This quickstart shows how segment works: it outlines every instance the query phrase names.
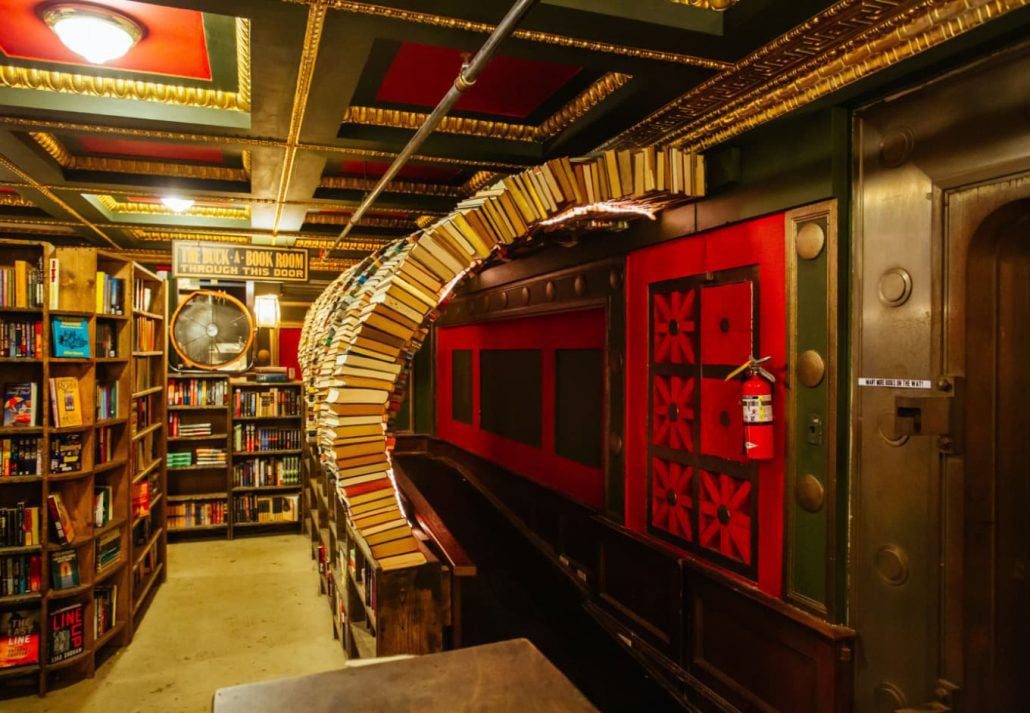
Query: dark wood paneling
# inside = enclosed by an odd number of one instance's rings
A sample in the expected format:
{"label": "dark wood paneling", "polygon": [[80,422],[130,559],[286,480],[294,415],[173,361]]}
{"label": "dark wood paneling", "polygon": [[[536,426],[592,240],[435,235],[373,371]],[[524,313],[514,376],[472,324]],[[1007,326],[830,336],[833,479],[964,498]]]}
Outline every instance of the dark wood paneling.
{"label": "dark wood paneling", "polygon": [[518,442],[538,447],[542,445],[542,352],[535,349],[520,349],[490,350],[480,351],[480,416],[482,429]]}

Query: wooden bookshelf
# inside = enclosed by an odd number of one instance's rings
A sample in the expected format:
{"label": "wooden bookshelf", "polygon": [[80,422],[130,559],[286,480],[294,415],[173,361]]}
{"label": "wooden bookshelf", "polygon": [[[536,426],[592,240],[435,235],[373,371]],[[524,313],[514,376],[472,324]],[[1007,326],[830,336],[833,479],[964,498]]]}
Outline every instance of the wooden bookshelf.
{"label": "wooden bookshelf", "polygon": [[[137,521],[132,516],[133,397],[144,398],[134,384],[136,370],[130,356],[134,337],[130,311],[134,285],[143,273],[159,287],[156,304],[164,308],[163,281],[117,254],[91,248],[54,247],[42,242],[0,240],[0,267],[19,259],[43,265],[42,305],[30,309],[0,305],[0,317],[39,320],[41,353],[32,359],[5,359],[2,384],[37,383],[38,414],[34,426],[0,429],[0,437],[33,439],[40,455],[38,474],[0,477],[0,507],[12,507],[20,503],[40,508],[40,544],[20,547],[0,547],[0,556],[37,556],[40,560],[40,591],[0,596],[0,612],[31,612],[39,616],[39,661],[31,665],[0,669],[0,687],[33,687],[41,696],[56,685],[92,675],[98,660],[131,641],[138,613],[132,610],[131,529]],[[82,604],[84,636],[82,652],[51,664],[46,633],[50,615],[69,605]],[[51,402],[50,379],[74,378],[80,399],[81,424],[56,427]],[[86,323],[88,353],[58,358],[53,321]],[[50,494],[60,495],[76,534],[70,544],[62,545],[56,538],[46,506]],[[74,550],[78,562],[79,584],[59,589],[51,576],[51,560]],[[97,596],[112,587],[116,613],[107,630],[96,632]],[[62,466],[51,458],[53,448],[77,442],[82,450],[77,465]],[[109,487],[110,513],[103,522],[96,519],[94,496]],[[118,551],[113,560],[102,565],[98,556],[103,543]],[[155,454],[164,459],[163,431],[154,428]],[[111,280],[108,291],[96,290],[101,271]],[[162,366],[155,373],[153,386],[164,385]],[[163,365],[163,335],[156,348],[162,356],[150,358]],[[153,502],[160,503],[163,485],[150,494]],[[50,285],[51,259],[56,260],[56,281]]]}
{"label": "wooden bookshelf", "polygon": [[[266,531],[300,530],[304,524],[302,429],[305,405],[302,396],[302,384],[298,381],[267,383],[234,379],[232,383],[229,472],[229,491],[231,498],[231,520],[229,537]],[[245,518],[242,504],[254,500],[268,502],[273,509],[283,499],[290,499],[294,519],[255,521]]]}
{"label": "wooden bookshelf", "polygon": [[[230,445],[231,429],[229,408],[230,394],[228,375],[194,371],[169,373],[167,402],[170,434],[170,453],[191,453],[190,467],[170,469],[169,534],[178,537],[203,536],[228,536],[229,529]],[[222,448],[225,452],[225,465],[195,467],[197,448]],[[210,434],[181,436],[182,429],[198,424],[210,424]]]}

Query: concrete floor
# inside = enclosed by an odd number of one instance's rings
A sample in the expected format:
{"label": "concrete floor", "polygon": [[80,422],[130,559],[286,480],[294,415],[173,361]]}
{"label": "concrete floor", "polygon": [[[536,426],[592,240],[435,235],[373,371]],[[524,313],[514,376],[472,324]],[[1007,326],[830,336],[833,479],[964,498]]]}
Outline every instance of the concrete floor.
{"label": "concrete floor", "polygon": [[206,541],[169,544],[168,551],[169,578],[156,596],[132,643],[105,662],[94,677],[45,696],[0,700],[0,712],[9,713],[208,713],[215,688],[243,683],[341,668],[346,663],[339,644],[332,639],[331,622],[325,597],[318,594],[318,576],[307,539],[297,534],[224,541]]}

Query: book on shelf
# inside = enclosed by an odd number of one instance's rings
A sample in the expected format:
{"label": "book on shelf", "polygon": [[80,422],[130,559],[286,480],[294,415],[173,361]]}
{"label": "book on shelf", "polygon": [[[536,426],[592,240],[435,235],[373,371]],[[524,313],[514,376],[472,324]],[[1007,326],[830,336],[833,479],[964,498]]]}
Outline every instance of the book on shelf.
{"label": "book on shelf", "polygon": [[234,464],[233,471],[234,486],[239,487],[268,487],[298,485],[300,481],[300,456],[279,456],[272,457],[248,459]]}
{"label": "book on shelf", "polygon": [[119,405],[119,382],[113,381],[108,383],[97,383],[95,400],[97,421],[115,419],[119,417],[118,409]]}
{"label": "book on shelf", "polygon": [[55,540],[58,544],[67,545],[74,541],[76,534],[74,525],[60,493],[54,492],[48,495],[48,512]]}
{"label": "book on shelf", "polygon": [[97,527],[102,527],[111,521],[113,517],[113,490],[112,486],[99,485],[94,487],[94,509],[93,513],[94,525]]}
{"label": "book on shelf", "polygon": [[228,395],[228,386],[226,380],[216,379],[197,379],[174,375],[169,375],[168,385],[167,402],[169,406],[226,406]]}
{"label": "book on shelf", "polygon": [[0,508],[0,546],[11,547],[39,546],[41,542],[41,525],[40,508],[35,506],[29,506],[22,502],[15,506]]}
{"label": "book on shelf", "polygon": [[0,440],[0,478],[11,477],[37,476],[42,475],[42,458],[40,446],[41,440],[39,436],[2,436]]}
{"label": "book on shelf", "polygon": [[115,459],[117,436],[113,427],[104,427],[96,430],[96,434],[94,450],[94,461],[96,465],[100,465],[111,462]]}
{"label": "book on shelf", "polygon": [[83,417],[81,405],[78,380],[74,377],[53,377],[49,379],[50,384],[51,406],[55,427],[62,427],[79,426],[83,424]]}
{"label": "book on shelf", "polygon": [[50,474],[58,474],[78,471],[82,469],[82,433],[53,434],[50,439]]}
{"label": "book on shelf", "polygon": [[78,555],[76,549],[70,549],[52,553],[50,557],[51,565],[51,586],[56,589],[67,589],[80,585],[80,577]]}
{"label": "book on shelf", "polygon": [[4,317],[0,317],[0,355],[10,359],[27,358],[42,358],[42,322],[38,320],[22,319],[11,319]]}
{"label": "book on shelf", "polygon": [[227,462],[227,451],[223,448],[197,448],[195,451],[196,464],[200,466],[224,466]]}
{"label": "book on shelf", "polygon": [[96,323],[95,328],[96,332],[95,343],[96,345],[95,352],[98,358],[113,358],[118,356],[117,325],[111,322],[101,320]]}
{"label": "book on shelf", "polygon": [[42,556],[37,554],[31,555],[15,555],[0,557],[0,596],[14,596],[40,592],[42,583]]}
{"label": "book on shelf", "polygon": [[118,588],[117,584],[99,585],[94,589],[94,638],[97,639],[113,629],[117,621],[117,611]]}
{"label": "book on shelf", "polygon": [[133,485],[132,498],[132,514],[133,518],[139,518],[150,514],[151,504],[151,485],[149,480],[144,480]]}
{"label": "book on shelf", "polygon": [[137,433],[151,425],[153,422],[153,417],[156,411],[156,406],[150,397],[143,397],[134,400],[132,404],[131,419],[133,428],[133,432]]}
{"label": "book on shelf", "polygon": [[152,368],[153,364],[151,360],[147,359],[136,359],[134,365],[134,385],[133,390],[137,392],[147,390],[156,386],[160,385],[160,374],[158,370]]}
{"label": "book on shelf", "polygon": [[[159,332],[157,320],[143,316],[136,316],[134,319],[134,351],[143,352],[153,352],[159,350],[158,341],[157,337]],[[159,333],[163,336],[163,331]]]}
{"label": "book on shelf", "polygon": [[169,451],[166,455],[166,463],[169,468],[177,468],[190,467],[193,463],[193,455],[192,451],[173,452]]}
{"label": "book on shelf", "polygon": [[200,501],[190,501],[174,503],[169,503],[167,510],[167,521],[170,529],[188,529],[198,527],[226,524],[226,504],[224,499],[220,500]]}
{"label": "book on shelf", "polygon": [[49,272],[48,287],[48,305],[50,310],[58,310],[60,306],[60,270],[59,259],[55,257],[49,259],[48,272]]}
{"label": "book on shelf", "polygon": [[383,571],[389,571],[417,566],[427,562],[425,556],[419,551],[415,551],[408,553],[377,559],[377,561]]}
{"label": "book on shelf", "polygon": [[26,383],[9,383],[4,388],[4,406],[3,427],[36,427],[39,423],[39,384],[32,382]]}
{"label": "book on shelf", "polygon": [[136,280],[134,288],[133,307],[136,310],[146,312],[153,312],[153,290],[147,283],[141,280]]}
{"label": "book on shelf", "polygon": [[50,613],[49,618],[47,646],[48,655],[47,659],[49,664],[55,664],[78,655],[84,651],[85,645],[84,605],[80,603],[74,603]]}
{"label": "book on shelf", "polygon": [[53,356],[60,358],[89,358],[91,355],[88,320],[84,318],[58,318],[51,319],[53,346]]}
{"label": "book on shelf", "polygon": [[114,277],[103,271],[97,271],[95,285],[96,294],[95,309],[96,314],[104,314],[123,315],[124,285],[124,279]]}
{"label": "book on shelf", "polygon": [[235,424],[233,428],[233,447],[235,451],[251,453],[272,450],[299,450],[301,446],[301,432],[299,428],[287,428],[259,426],[255,424]]}
{"label": "book on shelf", "polygon": [[119,560],[121,552],[121,532],[117,528],[103,534],[96,540],[96,551],[95,568],[98,573]]}
{"label": "book on shelf", "polygon": [[149,517],[144,517],[133,526],[131,539],[134,547],[145,547],[150,540],[153,533],[153,524]]}
{"label": "book on shelf", "polygon": [[249,494],[234,497],[235,521],[241,523],[256,523],[261,524],[299,522],[299,495],[263,495]]}
{"label": "book on shelf", "polygon": [[42,308],[44,295],[43,286],[42,257],[34,263],[24,260],[15,260],[11,266],[0,266],[0,307],[33,308]]}
{"label": "book on shelf", "polygon": [[169,417],[169,437],[200,437],[212,435],[212,424],[209,422],[204,422],[184,423],[180,414],[176,413],[172,413]]}
{"label": "book on shelf", "polygon": [[0,611],[0,669],[39,664],[39,608],[28,610],[12,610]]}

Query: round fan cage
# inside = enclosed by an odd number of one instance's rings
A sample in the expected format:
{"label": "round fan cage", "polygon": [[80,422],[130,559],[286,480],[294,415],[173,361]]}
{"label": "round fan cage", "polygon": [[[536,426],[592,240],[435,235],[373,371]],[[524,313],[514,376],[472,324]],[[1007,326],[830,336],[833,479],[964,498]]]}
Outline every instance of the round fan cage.
{"label": "round fan cage", "polygon": [[193,293],[178,307],[172,317],[170,331],[171,343],[176,352],[188,367],[207,370],[244,370],[248,364],[248,358],[254,338],[254,326],[250,313],[243,303],[226,293],[208,290],[201,290]]}

